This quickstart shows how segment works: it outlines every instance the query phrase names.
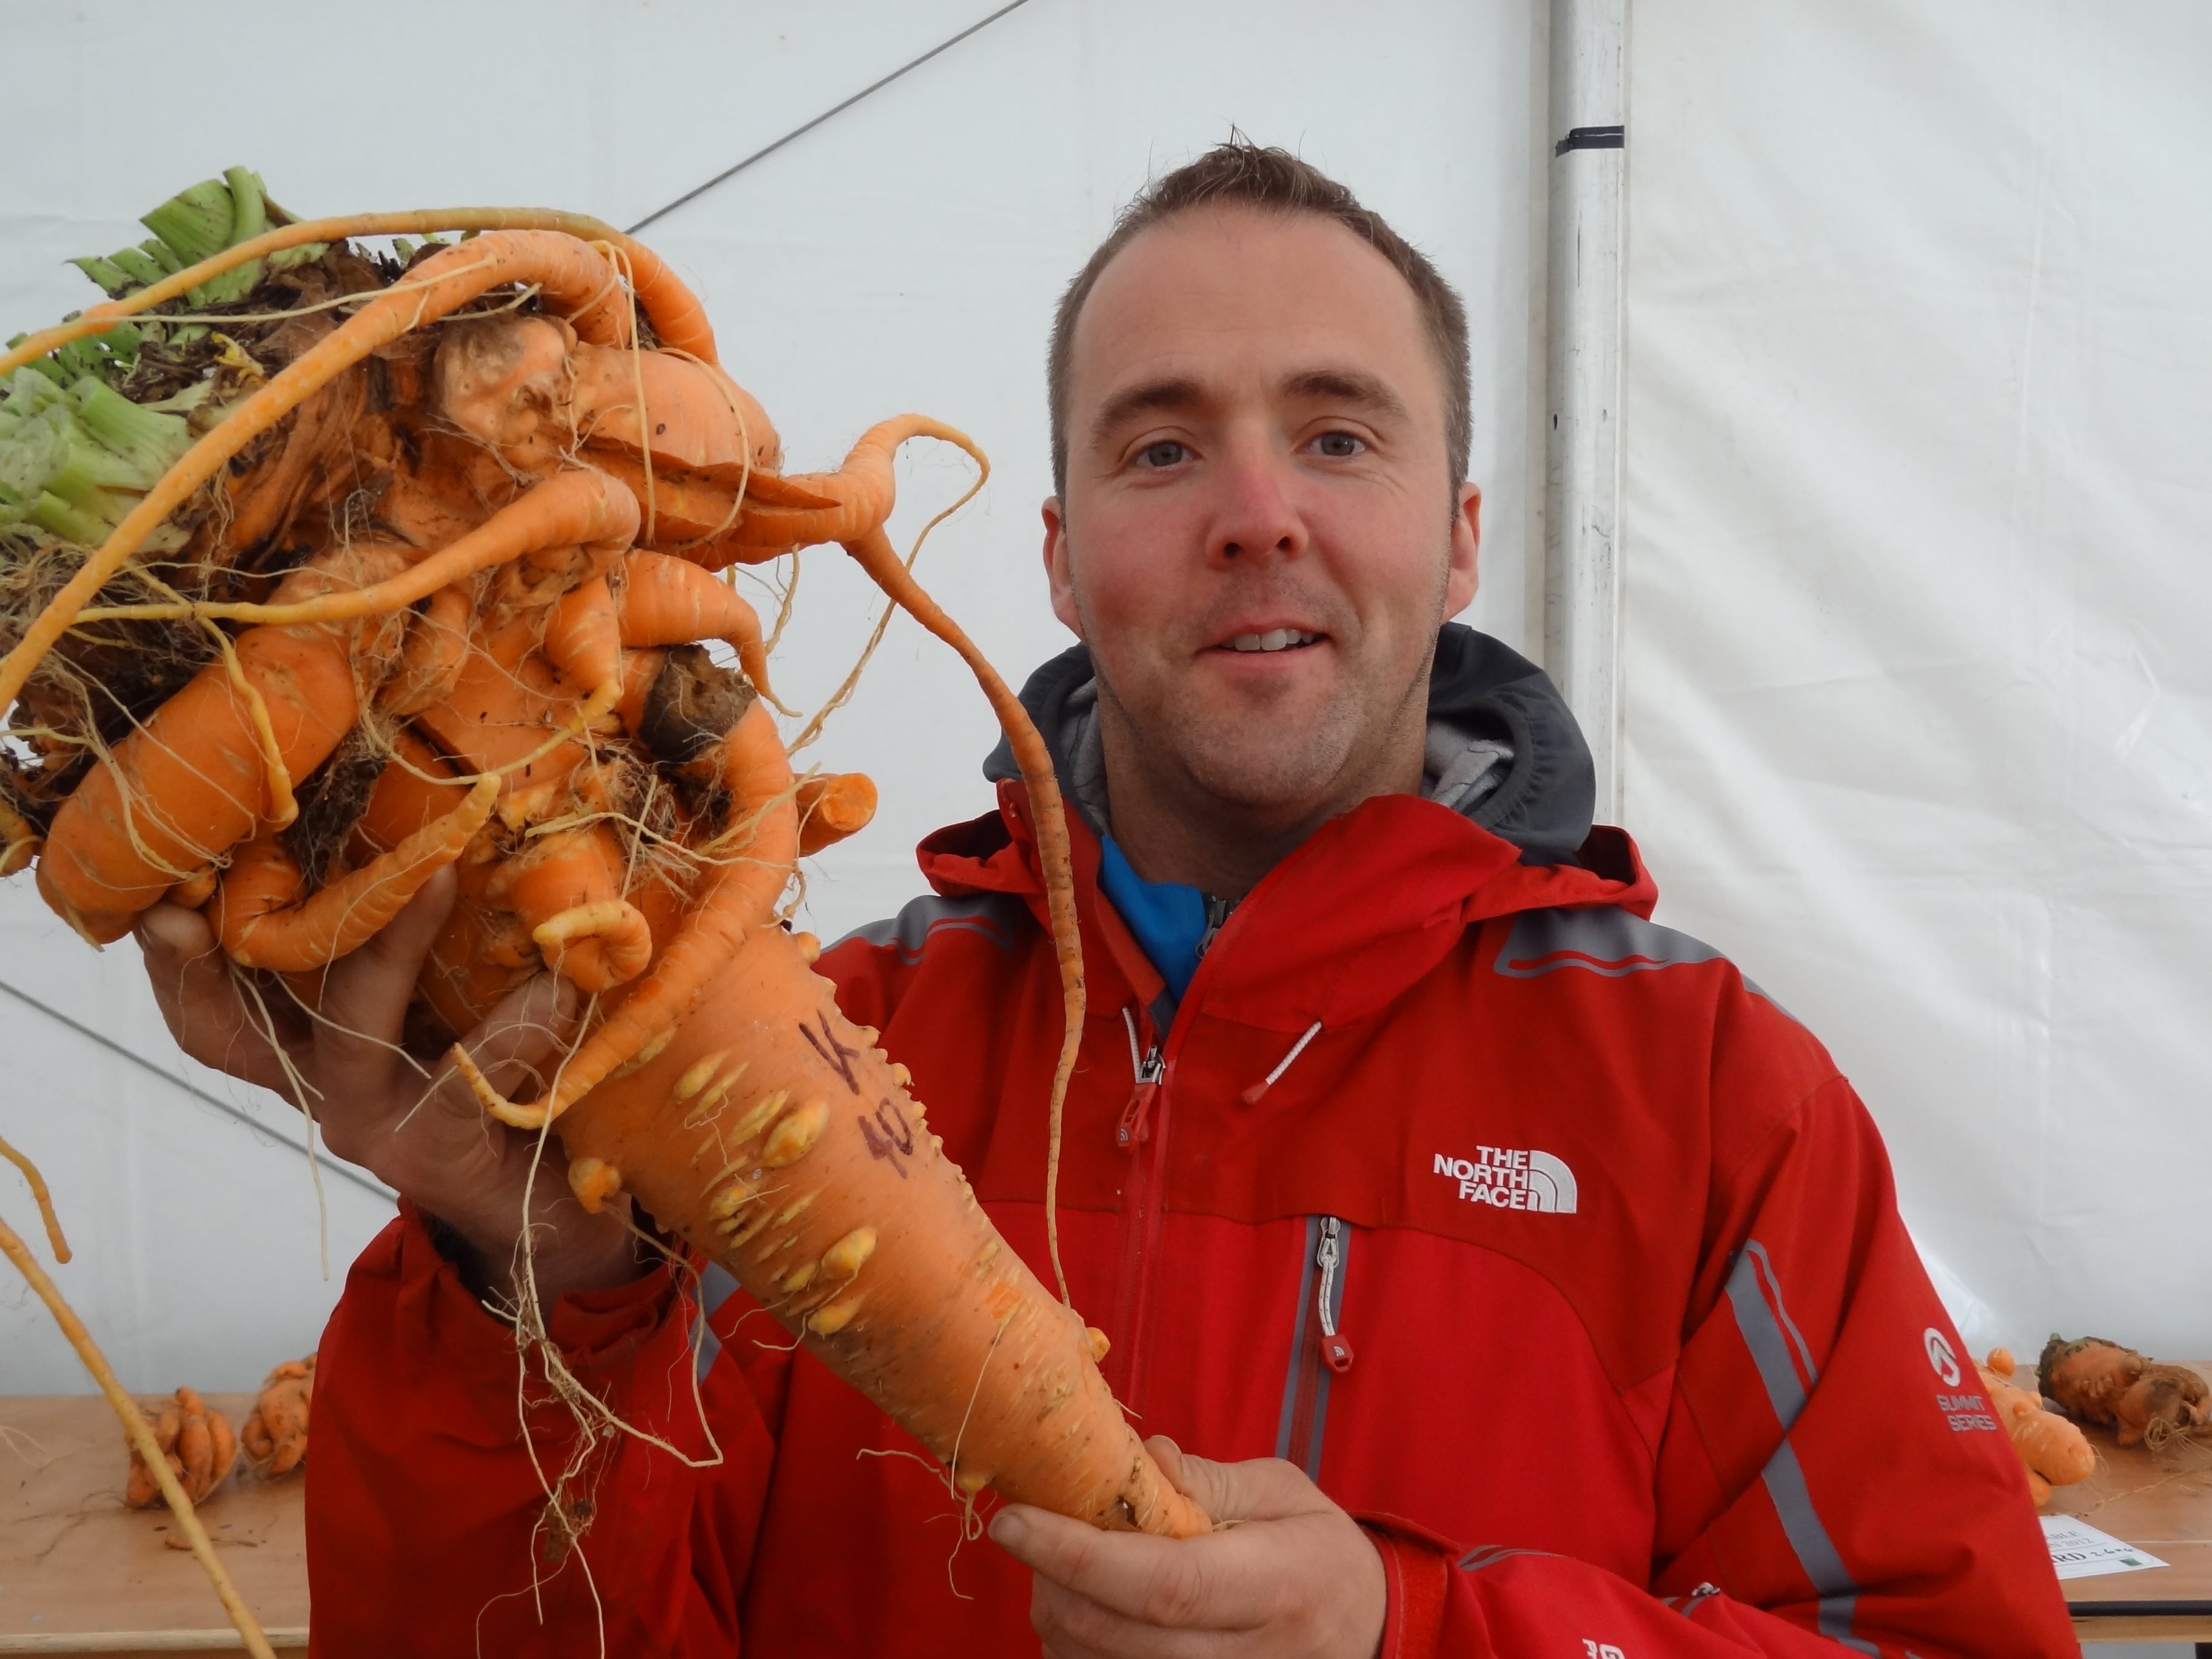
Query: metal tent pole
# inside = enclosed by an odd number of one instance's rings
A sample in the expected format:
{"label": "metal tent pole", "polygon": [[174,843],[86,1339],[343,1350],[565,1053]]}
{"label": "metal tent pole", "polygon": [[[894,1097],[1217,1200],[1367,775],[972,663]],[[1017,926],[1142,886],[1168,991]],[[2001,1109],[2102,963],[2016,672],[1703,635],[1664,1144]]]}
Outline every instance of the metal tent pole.
{"label": "metal tent pole", "polygon": [[1550,165],[1547,294],[1547,403],[1544,633],[1545,665],[1580,722],[1596,764],[1598,821],[1616,823],[1621,816],[1619,528],[1626,100],[1626,0],[1550,0]]}

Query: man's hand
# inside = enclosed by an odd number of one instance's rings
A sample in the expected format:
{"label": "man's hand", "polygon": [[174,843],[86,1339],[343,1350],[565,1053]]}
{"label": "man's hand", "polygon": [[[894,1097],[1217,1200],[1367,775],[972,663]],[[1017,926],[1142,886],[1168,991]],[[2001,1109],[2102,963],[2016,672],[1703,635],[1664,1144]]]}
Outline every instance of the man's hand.
{"label": "man's hand", "polygon": [[[302,1085],[323,1140],[336,1155],[364,1167],[454,1230],[476,1255],[460,1266],[475,1290],[506,1290],[528,1189],[537,1283],[546,1304],[562,1291],[620,1283],[639,1272],[620,1205],[597,1217],[586,1215],[571,1195],[557,1139],[530,1179],[539,1139],[490,1120],[442,1058],[410,1056],[402,1046],[404,1016],[425,957],[455,898],[453,874],[441,871],[380,933],[326,970],[315,1016],[279,989],[252,997],[217,950],[210,925],[199,913],[163,903],[143,914],[136,930],[156,1000],[175,1039],[192,1058],[299,1103]],[[477,1063],[503,1091],[533,1092],[574,1024],[574,994],[566,982],[544,975],[508,997],[464,1042]]]}
{"label": "man's hand", "polygon": [[1169,1477],[1225,1529],[1188,1541],[1106,1531],[1027,1505],[1010,1504],[993,1517],[992,1538],[1034,1571],[1032,1623],[1051,1659],[1371,1659],[1380,1644],[1387,1608],[1384,1573],[1378,1551],[1354,1522],[1291,1464],[1272,1458],[1225,1465],[1185,1455],[1169,1439],[1154,1437],[1146,1445]]}

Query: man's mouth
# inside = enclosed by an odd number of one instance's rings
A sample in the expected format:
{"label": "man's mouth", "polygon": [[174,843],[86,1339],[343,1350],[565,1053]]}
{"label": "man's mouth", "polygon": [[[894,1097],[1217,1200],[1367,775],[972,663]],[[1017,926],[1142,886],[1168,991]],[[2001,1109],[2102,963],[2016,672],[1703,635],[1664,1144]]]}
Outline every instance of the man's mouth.
{"label": "man's mouth", "polygon": [[1297,629],[1279,628],[1264,632],[1234,635],[1222,647],[1242,653],[1270,653],[1305,647],[1316,643],[1325,637],[1323,634]]}

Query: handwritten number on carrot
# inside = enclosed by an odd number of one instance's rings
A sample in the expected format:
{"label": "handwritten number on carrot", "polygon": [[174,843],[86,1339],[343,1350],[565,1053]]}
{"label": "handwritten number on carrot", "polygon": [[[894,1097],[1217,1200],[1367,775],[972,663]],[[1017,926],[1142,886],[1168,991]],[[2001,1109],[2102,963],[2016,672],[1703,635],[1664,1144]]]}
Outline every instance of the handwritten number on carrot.
{"label": "handwritten number on carrot", "polygon": [[901,1158],[912,1156],[914,1146],[913,1130],[897,1106],[889,1098],[883,1099],[876,1109],[873,1121],[863,1115],[857,1119],[870,1154],[878,1159],[889,1159],[900,1179],[905,1179],[907,1172]]}
{"label": "handwritten number on carrot", "polygon": [[825,1015],[823,1019],[820,1037],[804,1020],[800,1021],[799,1030],[823,1060],[838,1071],[849,1091],[857,1096],[861,1092],[851,1064],[860,1051],[844,1046],[836,1036]]}

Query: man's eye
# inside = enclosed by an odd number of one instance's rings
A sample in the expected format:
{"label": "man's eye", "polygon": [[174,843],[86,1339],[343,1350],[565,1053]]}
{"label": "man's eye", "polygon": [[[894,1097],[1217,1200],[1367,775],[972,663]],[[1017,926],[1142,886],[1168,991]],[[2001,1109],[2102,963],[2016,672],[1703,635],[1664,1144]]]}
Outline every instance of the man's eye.
{"label": "man's eye", "polygon": [[1317,452],[1325,456],[1336,459],[1349,459],[1363,453],[1366,447],[1363,441],[1355,435],[1346,432],[1337,431],[1324,434],[1314,441]]}
{"label": "man's eye", "polygon": [[1180,441],[1164,440],[1146,446],[1138,452],[1135,459],[1138,465],[1147,468],[1164,468],[1174,466],[1188,458],[1188,450]]}

